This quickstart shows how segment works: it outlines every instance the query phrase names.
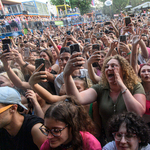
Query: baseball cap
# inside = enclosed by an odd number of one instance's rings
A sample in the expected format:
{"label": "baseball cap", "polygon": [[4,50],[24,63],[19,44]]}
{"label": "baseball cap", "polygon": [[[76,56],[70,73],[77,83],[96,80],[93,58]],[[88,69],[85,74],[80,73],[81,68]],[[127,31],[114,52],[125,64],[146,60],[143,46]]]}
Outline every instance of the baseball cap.
{"label": "baseball cap", "polygon": [[28,110],[21,102],[21,96],[19,92],[13,88],[6,86],[4,87],[0,87],[0,103],[9,104],[17,104],[24,108],[24,109]]}

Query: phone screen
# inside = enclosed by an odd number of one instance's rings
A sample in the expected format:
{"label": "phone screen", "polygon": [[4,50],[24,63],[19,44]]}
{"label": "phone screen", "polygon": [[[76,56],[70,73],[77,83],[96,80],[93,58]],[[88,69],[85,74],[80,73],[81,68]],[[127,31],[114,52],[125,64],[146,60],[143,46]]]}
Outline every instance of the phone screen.
{"label": "phone screen", "polygon": [[2,44],[11,44],[11,43],[10,39],[3,39],[2,42]]}
{"label": "phone screen", "polygon": [[125,22],[126,26],[129,26],[127,25],[131,23],[131,18],[129,17],[125,17]]}
{"label": "phone screen", "polygon": [[43,63],[44,64],[43,67],[38,71],[45,71],[45,59],[41,58],[40,59],[36,59],[35,61],[35,65],[36,69]]}
{"label": "phone screen", "polygon": [[93,44],[92,46],[92,50],[93,52],[98,51],[99,51],[100,45],[98,44]]}
{"label": "phone screen", "polygon": [[125,42],[126,44],[126,35],[120,35],[120,42]]}
{"label": "phone screen", "polygon": [[9,44],[4,44],[2,45],[3,51],[8,50],[5,52],[10,52]]}
{"label": "phone screen", "polygon": [[71,55],[76,52],[80,52],[80,48],[78,44],[74,44],[70,45],[70,47]]}
{"label": "phone screen", "polygon": [[28,48],[24,48],[24,55],[25,57],[29,57],[30,53],[30,49]]}
{"label": "phone screen", "polygon": [[90,38],[86,38],[88,39],[85,39],[85,43],[88,43],[86,42],[90,43]]}

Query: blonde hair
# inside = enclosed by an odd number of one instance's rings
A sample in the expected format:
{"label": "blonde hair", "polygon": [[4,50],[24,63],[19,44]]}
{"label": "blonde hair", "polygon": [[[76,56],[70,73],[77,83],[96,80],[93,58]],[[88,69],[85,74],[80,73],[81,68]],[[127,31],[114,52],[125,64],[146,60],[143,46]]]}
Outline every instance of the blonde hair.
{"label": "blonde hair", "polygon": [[123,76],[123,81],[125,85],[126,85],[128,89],[132,91],[135,85],[139,83],[140,82],[141,82],[140,78],[137,76],[132,67],[127,60],[123,57],[119,55],[114,55],[116,56],[111,56],[107,58],[104,62],[102,69],[102,74],[101,78],[100,83],[101,84],[104,86],[108,85],[108,82],[105,75],[105,67],[109,60],[110,61],[111,59],[115,59],[118,60],[119,64],[120,64]]}
{"label": "blonde hair", "polygon": [[2,72],[1,74],[0,72],[0,76],[2,76],[8,80],[12,83],[12,82],[9,78],[7,74],[7,72]]}

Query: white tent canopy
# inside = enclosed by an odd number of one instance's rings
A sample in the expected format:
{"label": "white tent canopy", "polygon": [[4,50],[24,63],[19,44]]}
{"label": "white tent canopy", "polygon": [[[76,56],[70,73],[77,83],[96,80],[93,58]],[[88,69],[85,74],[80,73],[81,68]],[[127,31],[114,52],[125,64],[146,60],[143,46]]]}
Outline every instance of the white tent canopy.
{"label": "white tent canopy", "polygon": [[150,2],[146,2],[144,3],[133,8],[132,7],[132,11],[137,9],[141,9],[141,7],[144,8],[150,7]]}

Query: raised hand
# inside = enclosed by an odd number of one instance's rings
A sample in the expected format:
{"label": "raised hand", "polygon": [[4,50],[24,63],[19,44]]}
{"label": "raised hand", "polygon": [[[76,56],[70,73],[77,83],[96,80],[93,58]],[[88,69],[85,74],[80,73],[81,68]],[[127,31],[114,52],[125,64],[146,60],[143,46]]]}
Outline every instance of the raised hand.
{"label": "raised hand", "polygon": [[99,62],[101,58],[100,51],[95,51],[88,60],[88,64],[93,64],[95,62]]}
{"label": "raised hand", "polygon": [[68,61],[64,69],[64,74],[71,75],[73,72],[74,71],[78,69],[82,69],[83,67],[82,66],[85,62],[84,58],[80,56],[83,54],[80,52],[76,52],[75,54],[74,52]]}
{"label": "raised hand", "polygon": [[40,71],[40,70],[43,66],[45,64],[41,64],[33,73],[29,80],[29,84],[32,86],[34,86],[34,84],[36,84],[40,82],[47,82],[47,72],[45,71]]}
{"label": "raised hand", "polygon": [[114,69],[115,81],[120,88],[122,89],[124,86],[123,80],[122,79],[120,75],[119,68],[120,67],[114,66]]}
{"label": "raised hand", "polygon": [[134,45],[138,45],[141,39],[141,35],[135,35],[132,40],[132,44]]}

